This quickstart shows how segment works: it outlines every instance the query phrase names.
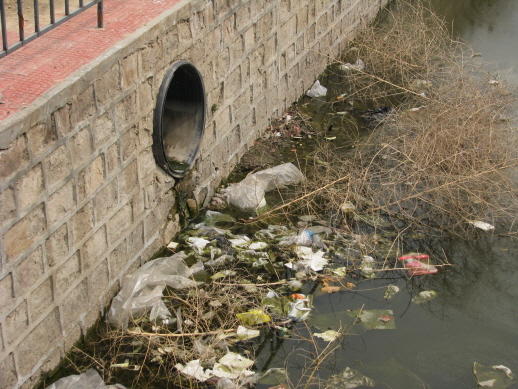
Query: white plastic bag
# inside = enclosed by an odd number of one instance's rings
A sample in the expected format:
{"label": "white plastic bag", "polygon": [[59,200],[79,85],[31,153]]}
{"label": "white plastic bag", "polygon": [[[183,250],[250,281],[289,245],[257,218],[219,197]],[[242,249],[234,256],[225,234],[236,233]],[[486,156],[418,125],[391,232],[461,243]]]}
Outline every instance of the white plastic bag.
{"label": "white plastic bag", "polygon": [[313,85],[306,93],[307,96],[312,97],[321,97],[326,96],[327,92],[327,88],[326,88],[320,84],[319,80],[317,80]]}
{"label": "white plastic bag", "polygon": [[97,371],[93,369],[90,369],[85,372],[79,375],[73,375],[66,377],[60,379],[51,385],[46,388],[49,389],[110,389],[108,388],[117,389],[125,389],[125,387],[119,384],[115,385],[106,385],[102,379]]}
{"label": "white plastic bag", "polygon": [[355,64],[346,63],[346,64],[341,65],[341,67],[340,67],[342,71],[362,71],[365,69],[365,65],[363,61],[361,59],[357,59],[355,63]]}
{"label": "white plastic bag", "polygon": [[304,176],[296,166],[291,163],[285,163],[272,168],[257,172],[247,177],[239,183],[231,185],[223,191],[229,204],[242,210],[253,210],[266,204],[264,198],[265,193],[275,189],[281,189],[289,185],[293,185],[297,184],[303,180]]}
{"label": "white plastic bag", "polygon": [[202,284],[187,278],[195,273],[204,269],[203,265],[200,261],[189,268],[183,261],[186,255],[183,251],[170,257],[158,258],[147,263],[137,270],[133,275],[125,277],[121,290],[113,300],[107,315],[107,322],[124,329],[127,327],[130,316],[137,317],[151,310],[150,320],[159,317],[171,316],[169,311],[161,299],[163,290],[167,286],[177,289],[189,288]]}

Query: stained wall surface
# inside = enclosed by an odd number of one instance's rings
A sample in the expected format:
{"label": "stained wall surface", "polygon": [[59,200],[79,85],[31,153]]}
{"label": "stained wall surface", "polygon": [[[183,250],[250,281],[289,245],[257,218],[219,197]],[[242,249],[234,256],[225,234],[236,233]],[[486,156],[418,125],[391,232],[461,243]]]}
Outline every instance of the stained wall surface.
{"label": "stained wall surface", "polygon": [[[273,119],[307,90],[329,62],[328,56],[336,56],[358,29],[374,17],[387,0],[184,0],[66,80],[45,103],[17,115],[15,122],[0,123],[0,388],[29,388],[36,385],[42,374],[55,368],[68,351],[105,311],[110,300],[119,289],[122,278],[145,262],[180,230],[179,202],[189,197],[201,206],[207,203],[214,190]],[[206,126],[199,156],[188,179],[177,182],[157,167],[152,152],[153,111],[159,87],[167,70],[179,58],[191,61],[203,76],[207,98]]]}

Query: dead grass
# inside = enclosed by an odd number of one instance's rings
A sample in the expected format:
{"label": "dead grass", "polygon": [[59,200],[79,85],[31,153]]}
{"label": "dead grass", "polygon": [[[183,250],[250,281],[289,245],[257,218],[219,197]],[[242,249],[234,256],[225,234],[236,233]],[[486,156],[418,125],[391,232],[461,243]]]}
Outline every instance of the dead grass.
{"label": "dead grass", "polygon": [[[366,64],[363,70],[342,71],[343,89],[349,91],[347,98],[375,106],[389,105],[397,108],[351,151],[343,154],[323,143],[313,157],[314,164],[309,171],[306,187],[295,196],[303,201],[306,212],[324,213],[349,225],[353,214],[381,215],[394,220],[403,220],[410,226],[423,226],[460,233],[470,230],[469,220],[482,220],[493,223],[513,222],[517,215],[518,201],[514,172],[518,164],[516,126],[507,116],[515,102],[514,93],[498,75],[490,75],[470,64],[471,51],[465,46],[451,39],[443,23],[423,6],[399,2],[386,12],[386,22],[369,27],[351,43],[341,62],[353,63],[360,58]],[[357,209],[348,214],[340,208],[350,201]]]}

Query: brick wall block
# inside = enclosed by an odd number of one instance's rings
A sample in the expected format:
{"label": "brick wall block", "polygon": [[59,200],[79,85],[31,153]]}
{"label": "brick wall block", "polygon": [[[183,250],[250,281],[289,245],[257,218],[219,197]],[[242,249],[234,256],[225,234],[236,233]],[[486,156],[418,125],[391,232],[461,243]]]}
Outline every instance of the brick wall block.
{"label": "brick wall block", "polygon": [[132,224],[132,206],[131,202],[127,202],[107,223],[108,237],[108,241],[112,244],[116,242],[120,237],[122,237],[131,226]]}
{"label": "brick wall block", "polygon": [[112,115],[112,111],[109,111],[95,119],[92,126],[93,142],[94,149],[99,149],[103,147],[115,134],[115,126]]}
{"label": "brick wall block", "polygon": [[134,53],[122,59],[121,64],[121,85],[123,89],[135,83],[138,78],[139,71],[138,64],[138,53]]}
{"label": "brick wall block", "polygon": [[[109,260],[105,259],[95,268],[88,278],[88,293],[90,306],[95,308],[104,307],[108,302],[106,297],[109,291],[110,291],[108,286],[110,280],[108,266],[108,261]],[[99,313],[99,309],[96,309],[96,319]],[[85,323],[85,327],[88,328],[89,324]]]}
{"label": "brick wall block", "polygon": [[120,146],[119,148],[120,141],[116,141],[109,147],[105,154],[106,162],[107,176],[110,176],[119,171],[120,165]]}
{"label": "brick wall block", "polygon": [[70,106],[70,120],[72,128],[76,128],[82,122],[93,115],[96,109],[95,101],[94,96],[94,89],[93,85],[84,90],[82,93],[80,93]]}
{"label": "brick wall block", "polygon": [[75,205],[74,192],[74,180],[70,180],[47,199],[47,216],[48,222],[50,226],[61,220],[73,209]]}
{"label": "brick wall block", "polygon": [[66,333],[72,328],[80,324],[80,318],[88,308],[88,289],[87,280],[85,280],[80,283],[69,293],[67,298],[63,300],[60,306],[60,310],[62,318],[63,328]]}
{"label": "brick wall block", "polygon": [[106,254],[107,246],[106,228],[107,227],[103,226],[97,230],[85,243],[81,250],[81,263],[83,272],[88,271],[91,267],[96,265],[102,257]]}
{"label": "brick wall block", "polygon": [[53,353],[49,351],[53,350],[60,341],[61,329],[58,309],[56,308],[48,315],[32,330],[30,334],[17,345],[16,351],[20,376],[26,376],[39,361],[44,362],[43,359]]}
{"label": "brick wall block", "polygon": [[70,139],[69,144],[72,165],[74,169],[80,166],[87,161],[92,153],[92,143],[90,131],[90,127],[86,126],[77,133]]}
{"label": "brick wall block", "polygon": [[43,205],[39,205],[23,218],[19,221],[9,230],[5,234],[3,238],[4,247],[8,263],[12,262],[21,254],[32,246],[45,232],[45,217],[43,208]]}
{"label": "brick wall block", "polygon": [[107,215],[117,207],[118,201],[118,181],[115,179],[107,185],[96,195],[95,200],[95,219],[96,223],[100,223]]}
{"label": "brick wall block", "polygon": [[30,170],[17,181],[16,187],[19,203],[20,208],[23,209],[31,205],[35,202],[37,198],[41,196],[45,190],[43,178],[43,173],[42,169],[41,164],[39,164]]}
{"label": "brick wall block", "polygon": [[54,127],[50,123],[46,122],[44,123],[40,123],[34,126],[27,132],[27,136],[30,150],[33,158],[37,159],[50,150],[57,138],[57,134]]}
{"label": "brick wall block", "polygon": [[18,379],[15,366],[13,354],[9,353],[4,359],[0,361],[0,370],[3,374],[0,374],[0,387],[5,388],[12,388],[17,383]]}
{"label": "brick wall block", "polygon": [[61,300],[62,296],[66,296],[66,292],[70,289],[70,287],[78,281],[81,275],[81,264],[80,260],[79,251],[77,251],[65,261],[56,271],[54,276],[56,295]]}
{"label": "brick wall block", "polygon": [[115,126],[118,131],[122,131],[130,124],[135,122],[137,112],[136,95],[135,91],[131,93],[117,104],[114,109],[115,111]]}
{"label": "brick wall block", "polygon": [[14,219],[16,215],[16,206],[14,194],[14,190],[8,187],[0,193],[0,208],[3,212],[0,212],[0,228]]}
{"label": "brick wall block", "polygon": [[87,203],[73,215],[70,221],[71,238],[71,242],[76,245],[91,231],[94,225],[93,200],[91,200]]}
{"label": "brick wall block", "polygon": [[1,186],[17,173],[29,165],[29,154],[27,144],[27,140],[25,136],[20,136],[10,145],[9,149],[4,150],[0,150],[0,166],[2,167],[0,170],[0,186]]}
{"label": "brick wall block", "polygon": [[48,237],[45,243],[47,265],[51,268],[62,261],[68,254],[69,250],[68,242],[69,238],[67,223],[63,224],[54,232]]}
{"label": "brick wall block", "polygon": [[51,277],[48,277],[31,293],[28,300],[29,302],[29,315],[30,323],[36,322],[40,317],[51,305],[53,301],[53,294],[52,281]]}
{"label": "brick wall block", "polygon": [[77,190],[78,196],[78,200],[81,201],[85,200],[87,198],[104,183],[105,178],[104,159],[103,155],[100,155],[82,170],[78,175]]}
{"label": "brick wall block", "polygon": [[122,163],[126,162],[130,157],[137,155],[140,148],[139,139],[139,132],[137,127],[133,127],[127,131],[122,136],[122,145],[121,149],[122,153]]}
{"label": "brick wall block", "polygon": [[14,272],[16,281],[15,286],[15,296],[22,296],[34,286],[43,274],[44,271],[42,247],[40,246],[19,263]]}
{"label": "brick wall block", "polygon": [[3,326],[4,330],[6,344],[9,345],[13,344],[23,333],[28,327],[28,320],[27,303],[25,299],[10,313],[6,316],[5,321]]}
{"label": "brick wall block", "polygon": [[95,95],[97,99],[98,106],[103,106],[109,104],[113,100],[119,95],[121,91],[120,82],[120,66],[118,62],[98,80],[95,83]]}
{"label": "brick wall block", "polygon": [[66,147],[66,145],[62,145],[45,158],[45,176],[48,187],[52,187],[68,176],[71,172],[71,163]]}

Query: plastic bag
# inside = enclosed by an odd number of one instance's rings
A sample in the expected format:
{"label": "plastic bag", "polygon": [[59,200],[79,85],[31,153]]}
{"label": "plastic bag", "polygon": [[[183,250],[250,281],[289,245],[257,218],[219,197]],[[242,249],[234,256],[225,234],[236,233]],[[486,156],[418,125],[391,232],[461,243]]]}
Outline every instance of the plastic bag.
{"label": "plastic bag", "polygon": [[223,191],[227,198],[228,204],[243,210],[253,210],[266,205],[264,198],[265,193],[275,189],[281,189],[289,185],[293,185],[297,184],[303,180],[304,176],[296,166],[291,163],[285,163],[272,168],[261,171],[248,176],[239,183],[231,185]]}
{"label": "plastic bag", "polygon": [[434,274],[438,272],[437,268],[429,263],[429,256],[425,254],[415,253],[411,253],[400,257],[398,259],[405,262],[405,267],[408,271],[411,276],[417,275],[421,275]]}
{"label": "plastic bag", "polygon": [[191,275],[204,269],[203,265],[200,261],[189,268],[182,260],[187,256],[183,251],[170,257],[160,258],[150,261],[137,270],[133,275],[125,277],[121,290],[113,300],[107,315],[107,322],[124,329],[127,327],[130,316],[137,317],[151,310],[150,320],[153,320],[158,317],[172,316],[169,311],[161,299],[163,290],[167,286],[177,289],[189,288],[202,284],[189,279]]}
{"label": "plastic bag", "polygon": [[365,69],[365,65],[364,63],[361,59],[357,59],[355,63],[356,64],[353,64],[347,63],[340,66],[340,69],[343,71],[362,71]]}
{"label": "plastic bag", "polygon": [[106,385],[101,377],[97,371],[93,369],[90,369],[85,372],[79,375],[73,375],[66,377],[60,379],[51,385],[46,388],[49,389],[116,389],[125,389],[125,387],[119,384],[113,385]]}
{"label": "plastic bag", "polygon": [[306,93],[307,96],[312,97],[322,97],[326,95],[327,93],[327,88],[326,88],[320,84],[319,80],[317,80],[313,85]]}

